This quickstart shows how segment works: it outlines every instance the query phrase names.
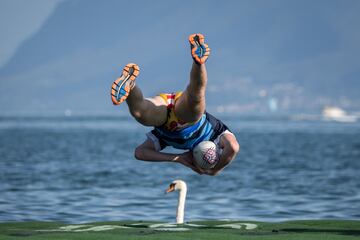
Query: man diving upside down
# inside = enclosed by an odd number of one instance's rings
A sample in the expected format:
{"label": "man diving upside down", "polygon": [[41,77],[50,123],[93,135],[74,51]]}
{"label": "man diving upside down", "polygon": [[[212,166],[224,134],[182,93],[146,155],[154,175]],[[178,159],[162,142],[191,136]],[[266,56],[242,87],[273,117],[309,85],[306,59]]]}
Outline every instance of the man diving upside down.
{"label": "man diving upside down", "polygon": [[[234,135],[224,123],[205,111],[205,95],[207,80],[207,75],[205,63],[210,53],[210,48],[204,42],[204,36],[201,34],[192,34],[189,37],[193,62],[190,74],[190,81],[184,92],[166,93],[150,98],[144,98],[140,88],[135,84],[135,80],[139,73],[139,68],[136,64],[132,63],[127,64],[123,70],[122,75],[112,83],[111,94],[112,101],[116,106],[126,101],[132,116],[142,125],[155,127],[152,131],[147,134],[147,139],[135,149],[135,157],[139,160],[159,162],[164,161],[180,163],[190,168],[200,174],[215,175],[227,166],[235,157],[239,150],[239,145]],[[209,170],[202,169],[197,166],[193,158],[192,151],[197,144],[205,140],[214,142],[221,151],[220,158],[215,167]],[[178,149],[188,150],[183,153],[179,154],[166,153],[161,151],[167,146],[171,146]]]}

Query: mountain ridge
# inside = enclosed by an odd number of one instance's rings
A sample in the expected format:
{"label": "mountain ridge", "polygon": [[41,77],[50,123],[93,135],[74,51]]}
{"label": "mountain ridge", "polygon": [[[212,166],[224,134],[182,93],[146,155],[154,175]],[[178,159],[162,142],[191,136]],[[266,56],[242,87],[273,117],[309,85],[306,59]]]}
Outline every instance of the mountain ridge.
{"label": "mountain ridge", "polygon": [[[140,65],[141,71],[138,82],[147,97],[164,91],[175,91],[184,89],[188,80],[191,61],[187,37],[190,33],[203,32],[212,50],[208,63],[209,83],[208,99],[210,105],[224,105],[228,104],[253,105],[252,111],[256,111],[259,107],[266,112],[268,99],[273,98],[277,99],[281,110],[316,110],[324,105],[337,104],[344,107],[355,108],[360,106],[360,101],[356,90],[359,86],[360,68],[360,48],[354,45],[357,36],[360,36],[360,30],[350,31],[342,27],[360,18],[353,14],[360,6],[354,3],[340,6],[338,2],[327,4],[328,8],[323,9],[324,0],[312,5],[309,0],[301,3],[281,1],[270,3],[259,1],[228,2],[223,4],[209,3],[205,1],[174,3],[163,1],[154,4],[144,1],[120,1],[110,0],[106,2],[77,0],[61,2],[39,31],[22,44],[10,61],[0,69],[0,110],[36,108],[40,110],[76,108],[88,110],[95,109],[112,111],[108,98],[109,86],[127,62],[136,62]],[[10,96],[15,89],[20,98]],[[348,17],[336,22],[339,17],[346,14]],[[332,11],[335,7],[338,11],[335,16]],[[352,24],[347,27],[353,29]],[[220,93],[222,98],[218,99]]]}

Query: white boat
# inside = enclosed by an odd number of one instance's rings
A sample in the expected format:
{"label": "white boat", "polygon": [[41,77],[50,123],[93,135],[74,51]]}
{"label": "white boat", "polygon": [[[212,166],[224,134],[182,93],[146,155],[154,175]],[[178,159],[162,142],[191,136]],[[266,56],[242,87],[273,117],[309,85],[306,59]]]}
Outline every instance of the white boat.
{"label": "white boat", "polygon": [[338,107],[325,107],[322,112],[322,114],[323,120],[328,121],[347,122],[356,122],[357,120],[357,116],[353,115],[349,115],[342,109]]}

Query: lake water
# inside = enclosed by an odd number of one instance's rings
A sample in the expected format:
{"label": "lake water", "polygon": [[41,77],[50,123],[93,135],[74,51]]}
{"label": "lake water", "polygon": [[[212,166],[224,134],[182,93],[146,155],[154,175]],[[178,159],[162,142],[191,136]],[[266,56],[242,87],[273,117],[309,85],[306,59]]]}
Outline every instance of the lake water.
{"label": "lake water", "polygon": [[188,193],[185,216],[186,220],[210,219],[235,219],[273,221],[296,219],[360,219],[360,123],[340,123],[316,121],[292,121],[291,118],[229,117],[222,118],[235,134],[241,146],[241,150],[235,161],[217,177],[201,176],[176,163],[152,163],[135,160],[133,156],[134,147],[145,139],[145,133],[151,129],[140,126],[129,117],[0,117],[0,222],[38,220],[77,223],[96,221],[125,220],[146,220],[175,221],[177,193],[164,194],[165,190],[174,179],[182,179],[188,183]]}

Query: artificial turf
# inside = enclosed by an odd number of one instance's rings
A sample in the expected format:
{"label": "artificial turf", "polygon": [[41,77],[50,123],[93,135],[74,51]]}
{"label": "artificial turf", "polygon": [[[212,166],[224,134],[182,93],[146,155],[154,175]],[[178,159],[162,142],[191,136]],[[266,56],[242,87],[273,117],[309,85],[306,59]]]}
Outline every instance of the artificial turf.
{"label": "artificial turf", "polygon": [[72,239],[77,240],[122,239],[131,240],[135,239],[154,240],[171,239],[175,240],[202,239],[210,240],[255,239],[325,239],[329,240],[336,239],[360,239],[360,221],[350,220],[303,220],[299,221],[292,221],[271,223],[247,221],[200,221],[192,222],[180,225],[170,224],[164,224],[156,222],[129,221],[111,222],[101,222],[81,224],[69,224],[50,222],[22,222],[0,223],[0,240],[24,239],[29,240],[41,239],[58,240]]}

